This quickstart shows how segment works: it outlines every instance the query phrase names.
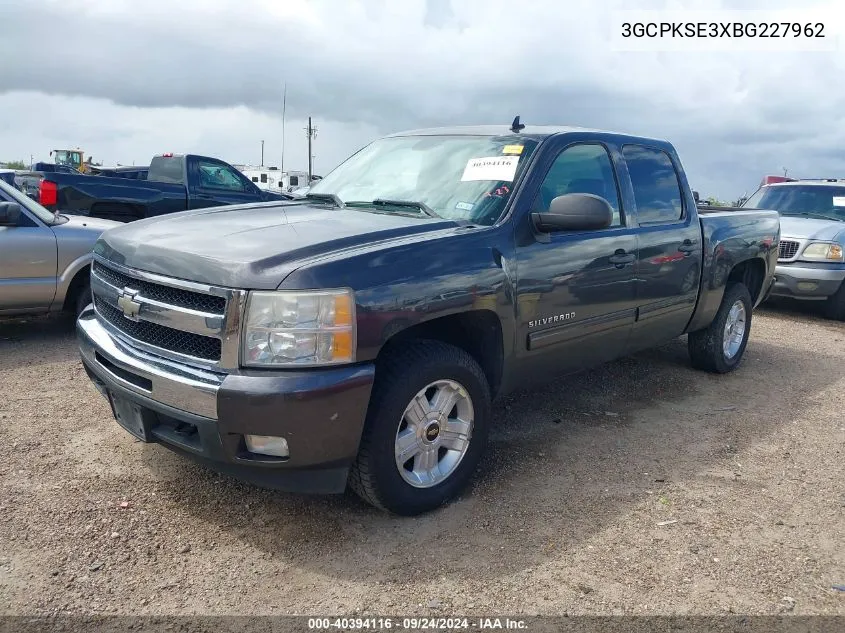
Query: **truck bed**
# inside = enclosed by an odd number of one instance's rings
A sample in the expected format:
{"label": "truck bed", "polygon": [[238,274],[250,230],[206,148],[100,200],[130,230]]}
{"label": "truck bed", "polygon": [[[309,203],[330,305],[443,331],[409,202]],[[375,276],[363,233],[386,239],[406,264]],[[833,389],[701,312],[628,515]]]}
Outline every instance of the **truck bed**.
{"label": "truck bed", "polygon": [[[693,332],[711,322],[721,303],[724,292],[726,277],[738,262],[753,260],[760,262],[757,268],[745,268],[743,275],[767,274],[763,261],[768,261],[771,268],[775,265],[780,234],[780,215],[775,211],[739,208],[733,207],[708,207],[697,207],[703,242],[703,267],[697,306],[687,330]],[[753,298],[755,307],[764,299],[762,295]],[[743,279],[748,287],[756,287],[752,279]]]}

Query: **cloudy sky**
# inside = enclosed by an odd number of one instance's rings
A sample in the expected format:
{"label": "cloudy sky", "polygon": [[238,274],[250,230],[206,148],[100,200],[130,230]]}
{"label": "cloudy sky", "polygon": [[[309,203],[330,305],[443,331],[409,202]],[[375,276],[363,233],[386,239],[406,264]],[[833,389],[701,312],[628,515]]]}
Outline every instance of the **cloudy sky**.
{"label": "cloudy sky", "polygon": [[809,177],[845,174],[845,43],[828,52],[769,51],[621,51],[611,43],[616,9],[763,9],[815,6],[833,35],[845,17],[833,2],[761,0],[698,1],[508,0],[0,0],[0,160],[48,159],[49,149],[78,146],[104,164],[147,164],[153,154],[168,151],[210,154],[235,163],[259,163],[264,139],[266,165],[280,165],[282,150],[282,91],[286,83],[285,168],[307,168],[305,120],[311,114],[318,130],[314,146],[315,173],[323,174],[375,136],[409,128],[447,124],[508,123],[517,112],[526,123],[586,126],[667,138],[676,144],[695,189],[729,200],[754,189],[765,172]]}

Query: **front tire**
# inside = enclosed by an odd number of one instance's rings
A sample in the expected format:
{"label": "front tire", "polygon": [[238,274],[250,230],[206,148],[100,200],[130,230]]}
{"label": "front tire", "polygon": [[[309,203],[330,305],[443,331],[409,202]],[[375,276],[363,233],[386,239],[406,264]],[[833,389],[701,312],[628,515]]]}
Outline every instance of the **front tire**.
{"label": "front tire", "polygon": [[728,284],[719,309],[710,325],[705,329],[689,333],[688,338],[688,348],[693,367],[715,373],[726,373],[734,370],[740,364],[750,336],[752,313],[752,300],[749,292],[744,284],[736,282]]}
{"label": "front tire", "polygon": [[81,313],[88,305],[92,303],[92,295],[90,285],[85,284],[85,286],[81,289],[76,298],[74,305],[74,315],[78,318]]}
{"label": "front tire", "polygon": [[413,342],[380,360],[359,452],[350,473],[349,486],[365,501],[376,507],[404,516],[418,515],[441,506],[463,490],[478,465],[486,444],[491,414],[490,389],[482,369],[471,356],[459,348],[437,341],[422,340]]}
{"label": "front tire", "polygon": [[825,316],[830,319],[842,321],[845,321],[845,282],[843,282],[835,293],[826,300],[824,308]]}

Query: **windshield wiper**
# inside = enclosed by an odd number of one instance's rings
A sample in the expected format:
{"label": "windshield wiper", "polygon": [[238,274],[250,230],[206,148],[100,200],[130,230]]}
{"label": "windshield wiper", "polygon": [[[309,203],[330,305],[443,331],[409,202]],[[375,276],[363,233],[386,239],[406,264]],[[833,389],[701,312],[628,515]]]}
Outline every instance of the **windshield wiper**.
{"label": "windshield wiper", "polygon": [[835,216],[830,216],[818,213],[804,212],[800,212],[796,213],[781,213],[781,215],[795,217],[805,217],[817,219],[821,219],[835,221],[843,221],[843,218]]}
{"label": "windshield wiper", "polygon": [[414,208],[428,216],[434,218],[443,218],[424,203],[416,201],[381,199],[377,199],[372,201],[373,206],[389,206]]}
{"label": "windshield wiper", "polygon": [[316,201],[330,203],[339,208],[344,208],[344,203],[336,194],[326,193],[307,193],[304,198]]}

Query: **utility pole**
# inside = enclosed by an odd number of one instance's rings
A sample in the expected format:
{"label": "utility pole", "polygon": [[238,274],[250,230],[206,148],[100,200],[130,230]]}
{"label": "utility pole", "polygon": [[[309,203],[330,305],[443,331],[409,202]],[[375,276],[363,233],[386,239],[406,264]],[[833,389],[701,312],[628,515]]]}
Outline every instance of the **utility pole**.
{"label": "utility pole", "polygon": [[311,186],[313,161],[312,146],[312,138],[316,138],[317,129],[312,126],[312,120],[309,115],[308,122],[308,126],[306,129],[308,140],[308,186]]}
{"label": "utility pole", "polygon": [[261,140],[261,161],[260,166],[263,167],[264,165],[264,140]]}

